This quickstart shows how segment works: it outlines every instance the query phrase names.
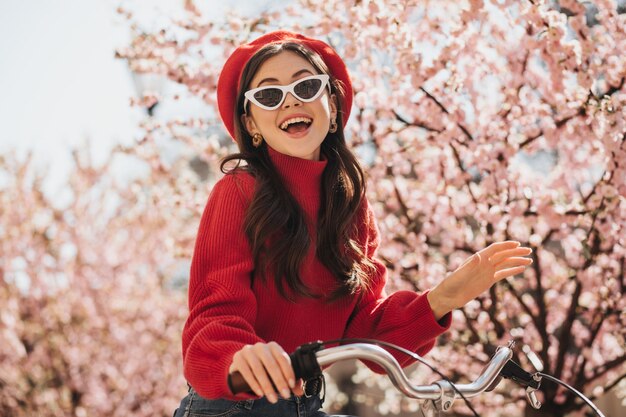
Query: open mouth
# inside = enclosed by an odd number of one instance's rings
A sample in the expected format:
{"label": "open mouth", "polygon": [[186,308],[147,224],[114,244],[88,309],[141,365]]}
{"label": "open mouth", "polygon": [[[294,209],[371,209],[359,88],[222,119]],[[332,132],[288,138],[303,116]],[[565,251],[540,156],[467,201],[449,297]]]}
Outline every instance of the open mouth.
{"label": "open mouth", "polygon": [[313,121],[312,119],[304,117],[297,117],[287,120],[280,125],[280,129],[288,133],[293,134],[300,133],[306,131],[312,123]]}

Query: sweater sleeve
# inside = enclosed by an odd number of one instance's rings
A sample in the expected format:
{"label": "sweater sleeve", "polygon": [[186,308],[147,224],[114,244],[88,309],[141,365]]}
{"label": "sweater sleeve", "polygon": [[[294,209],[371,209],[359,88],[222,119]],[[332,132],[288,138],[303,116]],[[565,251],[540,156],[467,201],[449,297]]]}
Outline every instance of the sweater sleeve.
{"label": "sweater sleeve", "polygon": [[184,375],[192,387],[204,398],[219,398],[242,399],[241,394],[234,398],[227,385],[228,371],[233,355],[245,345],[263,341],[255,334],[254,327],[256,316],[256,299],[251,289],[251,279],[253,264],[250,248],[242,228],[246,204],[242,192],[243,175],[229,174],[216,183],[210,195],[200,223],[191,266],[188,297],[189,315],[183,330],[182,340]]}
{"label": "sweater sleeve", "polygon": [[[363,223],[365,254],[371,259],[375,267],[369,290],[363,295],[357,304],[344,334],[345,338],[372,338],[395,344],[422,355],[426,354],[434,346],[436,337],[448,330],[451,323],[451,314],[449,313],[438,322],[435,317],[427,298],[427,292],[420,294],[410,291],[398,291],[387,297],[385,287],[387,280],[387,269],[375,256],[379,243],[379,235],[373,212],[366,200],[365,219]],[[413,361],[406,355],[390,351],[402,366],[406,366]],[[383,372],[378,366],[366,363],[374,372]]]}

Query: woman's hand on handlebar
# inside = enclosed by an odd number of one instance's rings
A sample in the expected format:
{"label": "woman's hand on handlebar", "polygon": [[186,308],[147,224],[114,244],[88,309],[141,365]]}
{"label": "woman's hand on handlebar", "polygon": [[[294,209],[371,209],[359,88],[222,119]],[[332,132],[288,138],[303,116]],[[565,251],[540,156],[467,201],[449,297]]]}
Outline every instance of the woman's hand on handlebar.
{"label": "woman's hand on handlebar", "polygon": [[301,381],[296,381],[289,356],[275,341],[267,343],[257,343],[253,345],[247,345],[233,355],[233,361],[229,369],[229,373],[239,371],[254,393],[259,396],[264,396],[272,403],[277,403],[279,394],[284,398],[289,398],[292,393],[298,397],[304,394]]}

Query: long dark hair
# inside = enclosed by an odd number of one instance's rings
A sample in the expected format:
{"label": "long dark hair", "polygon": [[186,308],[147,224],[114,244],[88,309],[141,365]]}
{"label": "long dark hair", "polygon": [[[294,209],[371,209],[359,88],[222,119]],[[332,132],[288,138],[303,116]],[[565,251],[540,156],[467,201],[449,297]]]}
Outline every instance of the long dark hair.
{"label": "long dark hair", "polygon": [[235,168],[249,171],[256,179],[255,191],[244,218],[244,230],[251,246],[254,262],[263,280],[268,272],[272,273],[277,287],[283,297],[290,299],[285,288],[285,284],[297,295],[319,298],[319,294],[313,294],[300,278],[300,267],[309,249],[311,240],[306,226],[304,214],[293,196],[289,193],[272,163],[265,142],[257,149],[252,144],[252,139],[242,123],[244,95],[258,69],[267,59],[285,51],[295,52],[310,62],[317,71],[331,76],[331,92],[337,95],[337,132],[328,134],[321,145],[321,153],[328,161],[322,176],[322,189],[318,221],[316,254],[319,260],[337,278],[337,285],[329,299],[336,300],[348,294],[360,294],[368,288],[370,274],[374,266],[357,240],[357,219],[364,220],[365,180],[363,171],[358,161],[346,144],[343,129],[341,104],[344,91],[340,81],[333,78],[324,62],[319,55],[299,43],[287,42],[270,44],[260,49],[248,62],[243,70],[234,114],[235,134],[239,152],[225,157],[221,164],[221,171],[227,174],[226,163],[237,160]]}

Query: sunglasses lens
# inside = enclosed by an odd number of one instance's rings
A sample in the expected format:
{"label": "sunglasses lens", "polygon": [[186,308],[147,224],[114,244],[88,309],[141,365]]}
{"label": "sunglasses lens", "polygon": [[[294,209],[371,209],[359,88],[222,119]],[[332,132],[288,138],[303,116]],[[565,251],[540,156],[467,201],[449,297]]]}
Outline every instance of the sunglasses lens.
{"label": "sunglasses lens", "polygon": [[283,92],[279,89],[275,88],[267,88],[256,92],[253,97],[261,104],[268,107],[274,107],[278,105],[281,101],[283,96]]}
{"label": "sunglasses lens", "polygon": [[307,100],[313,98],[319,91],[322,86],[322,81],[318,79],[310,79],[302,81],[294,86],[294,91],[297,96],[302,99]]}

